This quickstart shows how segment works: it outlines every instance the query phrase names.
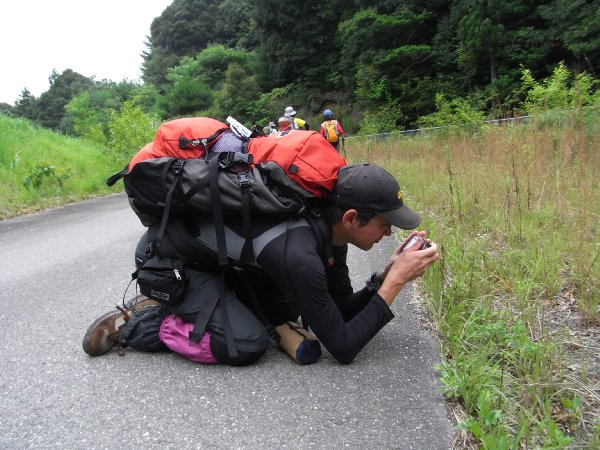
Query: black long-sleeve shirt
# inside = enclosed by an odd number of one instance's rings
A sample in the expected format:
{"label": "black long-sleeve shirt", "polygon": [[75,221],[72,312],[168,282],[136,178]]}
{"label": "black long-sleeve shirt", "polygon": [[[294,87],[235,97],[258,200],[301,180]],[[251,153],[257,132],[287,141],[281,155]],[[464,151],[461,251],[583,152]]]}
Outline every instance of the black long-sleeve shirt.
{"label": "black long-sleeve shirt", "polygon": [[309,226],[289,229],[287,233],[277,237],[264,247],[257,260],[260,265],[281,288],[293,296],[304,319],[328,351],[341,363],[350,363],[362,349],[394,316],[389,307],[378,294],[370,291],[365,287],[357,292],[353,292],[346,262],[347,254],[347,246],[333,247],[334,261],[332,266],[326,267],[319,249],[318,241]]}

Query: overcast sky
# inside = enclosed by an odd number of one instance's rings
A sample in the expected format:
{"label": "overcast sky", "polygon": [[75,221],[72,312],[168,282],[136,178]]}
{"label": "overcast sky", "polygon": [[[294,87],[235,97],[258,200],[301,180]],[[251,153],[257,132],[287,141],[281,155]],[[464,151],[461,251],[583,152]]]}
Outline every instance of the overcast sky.
{"label": "overcast sky", "polygon": [[172,0],[11,0],[3,1],[0,7],[0,102],[13,105],[25,87],[36,97],[50,88],[48,79],[53,69],[60,73],[67,69],[71,69],[87,77],[93,77],[97,80],[108,79],[117,82],[125,79],[136,81],[141,77],[142,51],[146,49],[144,43],[150,32],[150,26],[153,19],[162,13]]}

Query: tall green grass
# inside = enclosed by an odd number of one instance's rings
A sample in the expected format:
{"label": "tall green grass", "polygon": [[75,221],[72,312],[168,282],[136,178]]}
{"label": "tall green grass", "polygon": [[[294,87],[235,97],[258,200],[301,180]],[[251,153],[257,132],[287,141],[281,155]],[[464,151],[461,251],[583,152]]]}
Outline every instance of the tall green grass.
{"label": "tall green grass", "polygon": [[122,168],[123,162],[116,163],[97,146],[81,139],[70,138],[32,125],[29,121],[9,118],[0,113],[0,220],[25,212],[30,212],[98,195],[103,195],[116,191],[110,189],[104,184],[106,178]]}
{"label": "tall green grass", "polygon": [[[428,295],[427,306],[440,334],[443,360],[440,369],[445,395],[459,401],[468,417],[461,425],[481,448],[492,449],[592,447],[598,442],[598,423],[593,433],[590,418],[600,405],[598,396],[585,387],[585,380],[574,379],[565,372],[569,360],[558,341],[559,329],[549,318],[556,306],[571,296],[575,298],[581,327],[597,326],[599,322],[600,274],[600,155],[598,151],[600,140],[598,112],[588,112],[561,116],[561,124],[535,122],[518,126],[483,128],[475,134],[466,135],[457,128],[411,138],[349,140],[346,149],[349,160],[356,162],[366,160],[381,164],[397,176],[409,204],[421,212],[424,219],[423,227],[440,246],[441,259],[423,278]],[[586,436],[575,439],[575,428]]]}

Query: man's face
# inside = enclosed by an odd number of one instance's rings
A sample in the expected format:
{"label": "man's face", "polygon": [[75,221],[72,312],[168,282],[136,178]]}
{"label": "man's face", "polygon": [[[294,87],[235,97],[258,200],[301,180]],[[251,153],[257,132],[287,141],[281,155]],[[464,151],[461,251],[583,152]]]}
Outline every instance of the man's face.
{"label": "man's face", "polygon": [[391,235],[391,224],[381,216],[376,215],[365,224],[356,226],[351,233],[352,238],[351,243],[362,250],[369,250],[385,236]]}

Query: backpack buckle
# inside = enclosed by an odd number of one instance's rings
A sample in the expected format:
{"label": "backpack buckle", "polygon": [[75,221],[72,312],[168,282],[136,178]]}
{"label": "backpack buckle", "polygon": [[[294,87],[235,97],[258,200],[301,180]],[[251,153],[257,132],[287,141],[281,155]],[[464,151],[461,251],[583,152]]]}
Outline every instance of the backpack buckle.
{"label": "backpack buckle", "polygon": [[153,239],[152,241],[148,241],[146,245],[145,250],[144,252],[146,256],[151,257],[154,255],[154,246],[155,242]]}
{"label": "backpack buckle", "polygon": [[241,163],[248,164],[249,155],[238,152],[223,152],[219,154],[219,164],[220,168],[224,169],[229,167],[235,163]]}
{"label": "backpack buckle", "polygon": [[179,159],[175,161],[173,165],[173,170],[175,174],[179,174],[183,168],[184,162],[184,161]]}
{"label": "backpack buckle", "polygon": [[224,158],[219,161],[219,166],[221,169],[225,169],[232,165],[233,163],[233,162],[225,158]]}
{"label": "backpack buckle", "polygon": [[239,172],[238,174],[238,178],[240,186],[241,187],[248,187],[250,184],[250,180],[249,180],[247,172],[243,171],[245,172]]}

